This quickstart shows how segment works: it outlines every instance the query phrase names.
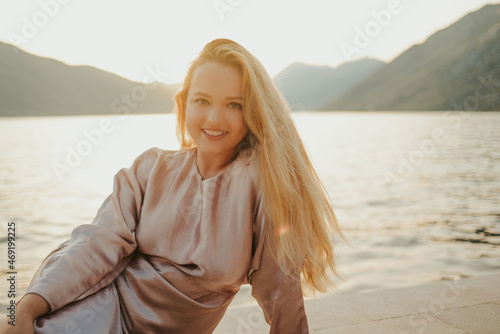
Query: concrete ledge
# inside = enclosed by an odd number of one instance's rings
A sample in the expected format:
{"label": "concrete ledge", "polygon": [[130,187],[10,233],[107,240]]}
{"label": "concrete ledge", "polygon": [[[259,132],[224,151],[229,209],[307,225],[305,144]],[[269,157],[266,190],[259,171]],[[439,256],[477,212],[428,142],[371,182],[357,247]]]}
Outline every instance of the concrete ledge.
{"label": "concrete ledge", "polygon": [[[378,292],[354,294],[340,294],[325,298],[309,299],[305,301],[306,312],[308,317],[310,332],[315,334],[346,333],[360,334],[391,333],[405,334],[416,333],[487,333],[496,334],[500,333],[500,273],[481,277],[449,281],[436,282],[414,287],[388,290]],[[261,309],[256,307],[229,308],[214,334],[230,333],[245,334],[269,333],[269,325],[265,322]]]}

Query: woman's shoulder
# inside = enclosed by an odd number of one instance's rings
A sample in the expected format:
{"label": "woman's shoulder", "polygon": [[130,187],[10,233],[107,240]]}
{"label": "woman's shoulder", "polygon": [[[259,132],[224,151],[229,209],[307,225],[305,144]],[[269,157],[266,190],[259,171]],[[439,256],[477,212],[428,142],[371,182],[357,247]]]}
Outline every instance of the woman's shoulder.
{"label": "woman's shoulder", "polygon": [[[179,168],[185,168],[192,165],[195,159],[194,158],[197,149],[193,148],[174,150],[163,149],[158,147],[152,147],[146,150],[135,159],[134,164],[139,172],[148,174],[157,169],[166,170],[171,170]],[[240,151],[234,164],[225,174],[224,178],[235,179],[251,179],[254,187],[258,187],[260,177],[259,160],[257,152],[252,149],[245,149]]]}
{"label": "woman's shoulder", "polygon": [[151,147],[139,155],[135,160],[139,162],[151,161],[155,161],[159,159],[167,159],[167,160],[185,157],[188,154],[193,150],[188,149],[172,150],[163,149],[158,147]]}
{"label": "woman's shoulder", "polygon": [[130,168],[135,171],[138,175],[148,175],[154,171],[155,169],[164,167],[166,163],[172,167],[176,164],[182,164],[182,161],[185,161],[185,157],[189,154],[189,150],[168,150],[157,147],[152,147],[142,152],[139,156],[137,156],[134,160],[133,164]]}
{"label": "woman's shoulder", "polygon": [[245,168],[248,172],[252,181],[253,185],[258,189],[260,188],[260,183],[261,179],[260,174],[260,157],[257,149],[246,149],[240,152],[241,156],[241,166]]}
{"label": "woman's shoulder", "polygon": [[150,178],[156,174],[165,176],[169,174],[164,172],[169,169],[173,169],[182,168],[189,150],[168,150],[157,147],[151,147],[143,152],[135,158],[131,166],[127,168],[122,168],[117,175],[124,173],[134,177],[145,187],[146,187]]}
{"label": "woman's shoulder", "polygon": [[[135,160],[144,160],[153,159],[155,160],[159,158],[170,159],[175,159],[184,158],[195,153],[195,148],[172,150],[164,149],[157,147],[151,147],[138,156]],[[243,149],[239,154],[239,159],[245,166],[249,166],[251,163],[255,166],[258,162],[257,155],[254,149]]]}

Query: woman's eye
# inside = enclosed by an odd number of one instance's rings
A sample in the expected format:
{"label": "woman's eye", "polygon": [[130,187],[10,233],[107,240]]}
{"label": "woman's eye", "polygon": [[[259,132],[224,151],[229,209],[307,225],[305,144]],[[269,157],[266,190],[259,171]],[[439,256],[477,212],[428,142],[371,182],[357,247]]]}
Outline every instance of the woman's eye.
{"label": "woman's eye", "polygon": [[234,103],[231,103],[229,104],[230,108],[235,109],[242,109],[242,105],[238,103],[232,102]]}
{"label": "woman's eye", "polygon": [[196,103],[201,104],[208,104],[208,101],[205,99],[199,99],[195,101]]}

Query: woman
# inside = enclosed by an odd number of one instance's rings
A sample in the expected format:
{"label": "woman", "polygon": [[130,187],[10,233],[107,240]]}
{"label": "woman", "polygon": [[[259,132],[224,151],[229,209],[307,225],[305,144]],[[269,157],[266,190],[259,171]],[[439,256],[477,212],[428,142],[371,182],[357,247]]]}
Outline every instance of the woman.
{"label": "woman", "polygon": [[130,168],[120,170],[115,176],[113,192],[102,204],[93,223],[77,227],[69,240],[62,244],[45,259],[17,307],[17,324],[14,328],[4,323],[1,333],[212,333],[234,296],[242,284],[251,284],[253,295],[261,307],[273,333],[309,333],[303,301],[303,290],[323,291],[334,284],[327,271],[336,273],[330,232],[341,233],[325,189],[314,170],[294,125],[289,108],[260,62],[244,48],[231,40],[217,39],[207,44],[191,65],[181,88],[176,94],[177,133],[181,146],[180,151],[169,151],[153,148],[138,156]]}

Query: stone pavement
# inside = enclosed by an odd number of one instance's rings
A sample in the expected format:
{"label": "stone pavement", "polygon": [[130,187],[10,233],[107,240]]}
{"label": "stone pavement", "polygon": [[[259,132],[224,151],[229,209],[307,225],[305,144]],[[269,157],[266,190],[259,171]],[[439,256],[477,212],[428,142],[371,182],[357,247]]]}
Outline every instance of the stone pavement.
{"label": "stone pavement", "polygon": [[[332,333],[361,334],[392,333],[403,334],[424,333],[429,334],[464,333],[475,334],[500,334],[500,274],[473,278],[429,283],[415,287],[403,288],[367,293],[334,295],[326,298],[306,299],[305,306],[311,334],[328,334]],[[213,334],[246,334],[269,333],[269,325],[265,322],[261,309],[257,306],[230,308]]]}

